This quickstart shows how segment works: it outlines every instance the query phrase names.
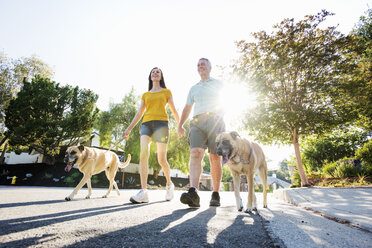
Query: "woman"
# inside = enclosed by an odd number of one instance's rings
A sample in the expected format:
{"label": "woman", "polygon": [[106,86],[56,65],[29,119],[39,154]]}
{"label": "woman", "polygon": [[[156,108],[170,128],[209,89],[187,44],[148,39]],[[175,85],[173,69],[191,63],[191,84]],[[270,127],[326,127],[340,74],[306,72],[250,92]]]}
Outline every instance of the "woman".
{"label": "woman", "polygon": [[149,91],[142,95],[140,108],[130,124],[123,134],[124,139],[128,139],[131,131],[136,125],[142,117],[146,109],[140,131],[140,167],[141,189],[138,193],[130,198],[131,203],[145,203],[149,202],[147,187],[148,171],[148,162],[150,146],[150,142],[152,141],[156,142],[157,148],[157,159],[163,170],[166,180],[166,200],[169,201],[173,199],[174,193],[174,185],[171,180],[170,175],[170,167],[167,160],[167,146],[169,138],[168,117],[165,107],[168,104],[171,109],[172,113],[176,120],[177,124],[179,123],[179,115],[175,108],[171,91],[166,88],[162,71],[156,67],[151,70],[149,77]]}

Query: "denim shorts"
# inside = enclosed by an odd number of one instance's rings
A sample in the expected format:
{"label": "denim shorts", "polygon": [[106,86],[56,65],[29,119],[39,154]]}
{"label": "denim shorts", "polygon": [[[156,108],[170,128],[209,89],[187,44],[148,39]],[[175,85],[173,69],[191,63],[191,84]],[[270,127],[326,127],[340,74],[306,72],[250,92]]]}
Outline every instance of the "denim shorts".
{"label": "denim shorts", "polygon": [[208,147],[208,152],[212,154],[216,154],[217,145],[215,141],[218,134],[225,131],[225,124],[221,116],[211,113],[206,113],[195,116],[191,121],[190,126],[189,138],[190,148],[200,148],[207,149]]}
{"label": "denim shorts", "polygon": [[168,143],[169,139],[169,132],[168,121],[164,121],[154,120],[155,121],[150,121],[143,123],[142,124],[140,130],[140,135],[146,135],[152,138],[153,141],[163,143]]}

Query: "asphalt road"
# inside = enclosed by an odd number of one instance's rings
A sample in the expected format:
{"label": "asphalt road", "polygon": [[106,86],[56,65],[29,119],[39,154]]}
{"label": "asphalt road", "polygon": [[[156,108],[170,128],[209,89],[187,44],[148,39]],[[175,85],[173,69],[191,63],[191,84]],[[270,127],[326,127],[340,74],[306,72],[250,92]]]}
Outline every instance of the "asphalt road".
{"label": "asphalt road", "polygon": [[[211,192],[200,192],[201,198],[201,208],[192,210],[178,201],[182,191],[176,191],[174,200],[169,202],[165,201],[165,190],[150,190],[150,204],[129,204],[129,198],[138,190],[121,190],[121,196],[117,196],[115,192],[111,192],[110,198],[101,198],[105,193],[107,189],[93,189],[92,199],[83,199],[87,193],[87,189],[82,189],[73,201],[67,202],[63,199],[72,192],[72,188],[18,187],[10,187],[0,186],[0,247],[128,247],[274,247],[278,245],[267,230],[267,221],[263,220],[260,215],[237,212],[233,192],[221,192],[221,207],[209,207],[209,203]],[[262,208],[260,200],[262,196],[258,195],[259,208]]]}

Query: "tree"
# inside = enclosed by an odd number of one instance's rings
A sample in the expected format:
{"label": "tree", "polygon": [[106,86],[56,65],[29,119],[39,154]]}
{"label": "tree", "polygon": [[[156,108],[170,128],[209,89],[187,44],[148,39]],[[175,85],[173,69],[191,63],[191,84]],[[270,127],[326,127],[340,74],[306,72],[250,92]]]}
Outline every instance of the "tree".
{"label": "tree", "polygon": [[4,112],[9,103],[12,98],[14,98],[19,91],[22,87],[23,81],[25,77],[28,82],[37,75],[48,78],[52,77],[54,73],[53,72],[49,65],[40,60],[37,56],[33,55],[28,58],[22,57],[24,58],[14,59],[9,58],[2,52],[0,52],[0,123],[2,124],[4,120]]}
{"label": "tree", "polygon": [[341,69],[347,66],[341,52],[348,42],[348,38],[336,31],[336,27],[329,27],[322,30],[319,26],[331,13],[324,10],[316,15],[305,16],[304,20],[297,22],[292,19],[285,19],[280,24],[274,25],[274,30],[270,35],[263,31],[252,34],[256,42],[241,41],[237,43],[241,56],[234,67],[236,72],[240,74],[257,94],[258,103],[256,108],[246,115],[245,124],[250,133],[263,143],[281,143],[286,144],[293,143],[295,150],[298,170],[300,174],[302,186],[309,185],[303,167],[300,154],[299,140],[307,135],[325,132],[343,121],[336,113],[327,92],[331,91],[335,81],[341,77]]}
{"label": "tree", "polygon": [[6,115],[5,124],[8,129],[5,134],[9,139],[9,144],[14,147],[27,146],[37,150],[45,155],[53,156],[58,152],[63,142],[68,141],[67,145],[79,142],[82,137],[90,137],[94,121],[98,111],[95,106],[98,96],[89,90],[81,90],[77,87],[65,86],[62,87],[57,83],[47,78],[37,76],[30,82],[24,80],[22,88],[15,99],[11,100],[6,111]]}
{"label": "tree", "polygon": [[[124,97],[121,103],[117,104],[110,104],[108,111],[101,111],[98,116],[97,120],[95,124],[95,129],[99,130],[100,141],[100,145],[108,147],[120,140],[124,131],[131,122],[137,111],[137,105],[140,97],[136,94],[134,89],[132,88],[130,92],[126,95]],[[119,147],[123,149],[126,154],[131,154],[131,161],[135,163],[139,163],[140,142],[140,138],[139,131],[140,125],[136,125],[136,127],[132,131],[130,136],[128,140],[124,146],[119,144]]]}
{"label": "tree", "polygon": [[346,76],[344,81],[340,81],[337,89],[333,95],[333,100],[338,110],[345,113],[352,121],[355,120],[358,125],[372,132],[372,9],[368,9],[366,12],[366,16],[362,16],[350,35],[352,37],[352,41],[347,48],[345,57],[351,60],[350,66],[346,68],[345,72]]}

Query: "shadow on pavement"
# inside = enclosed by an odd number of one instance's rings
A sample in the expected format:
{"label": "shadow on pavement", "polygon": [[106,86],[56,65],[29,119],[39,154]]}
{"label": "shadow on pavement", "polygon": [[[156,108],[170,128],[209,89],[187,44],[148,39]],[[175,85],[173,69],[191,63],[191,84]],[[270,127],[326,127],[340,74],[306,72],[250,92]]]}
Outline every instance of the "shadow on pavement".
{"label": "shadow on pavement", "polygon": [[65,200],[51,200],[49,201],[38,201],[26,202],[12,203],[0,204],[0,209],[3,208],[19,207],[35,205],[41,205],[52,204],[65,202]]}
{"label": "shadow on pavement", "polygon": [[[141,205],[128,204],[124,204],[103,207],[84,209],[75,210],[37,216],[21,218],[11,219],[0,221],[0,236],[6,235],[18,232],[25,231],[32,229],[64,222],[69,221],[75,220],[92,216],[102,215],[116,211],[123,211],[128,210],[159,203],[161,203],[164,201],[158,201],[150,203]],[[3,243],[3,245],[8,245],[7,243]],[[24,241],[21,242],[24,244]]]}
{"label": "shadow on pavement", "polygon": [[208,221],[216,215],[216,208],[210,208],[200,213],[189,219],[182,221],[183,217],[188,214],[193,214],[197,209],[188,208],[190,209],[185,209],[175,210],[170,214],[139,225],[100,235],[71,245],[66,247],[105,247],[108,243],[110,247],[185,247],[206,246],[208,245],[207,236],[208,231],[207,226]]}

